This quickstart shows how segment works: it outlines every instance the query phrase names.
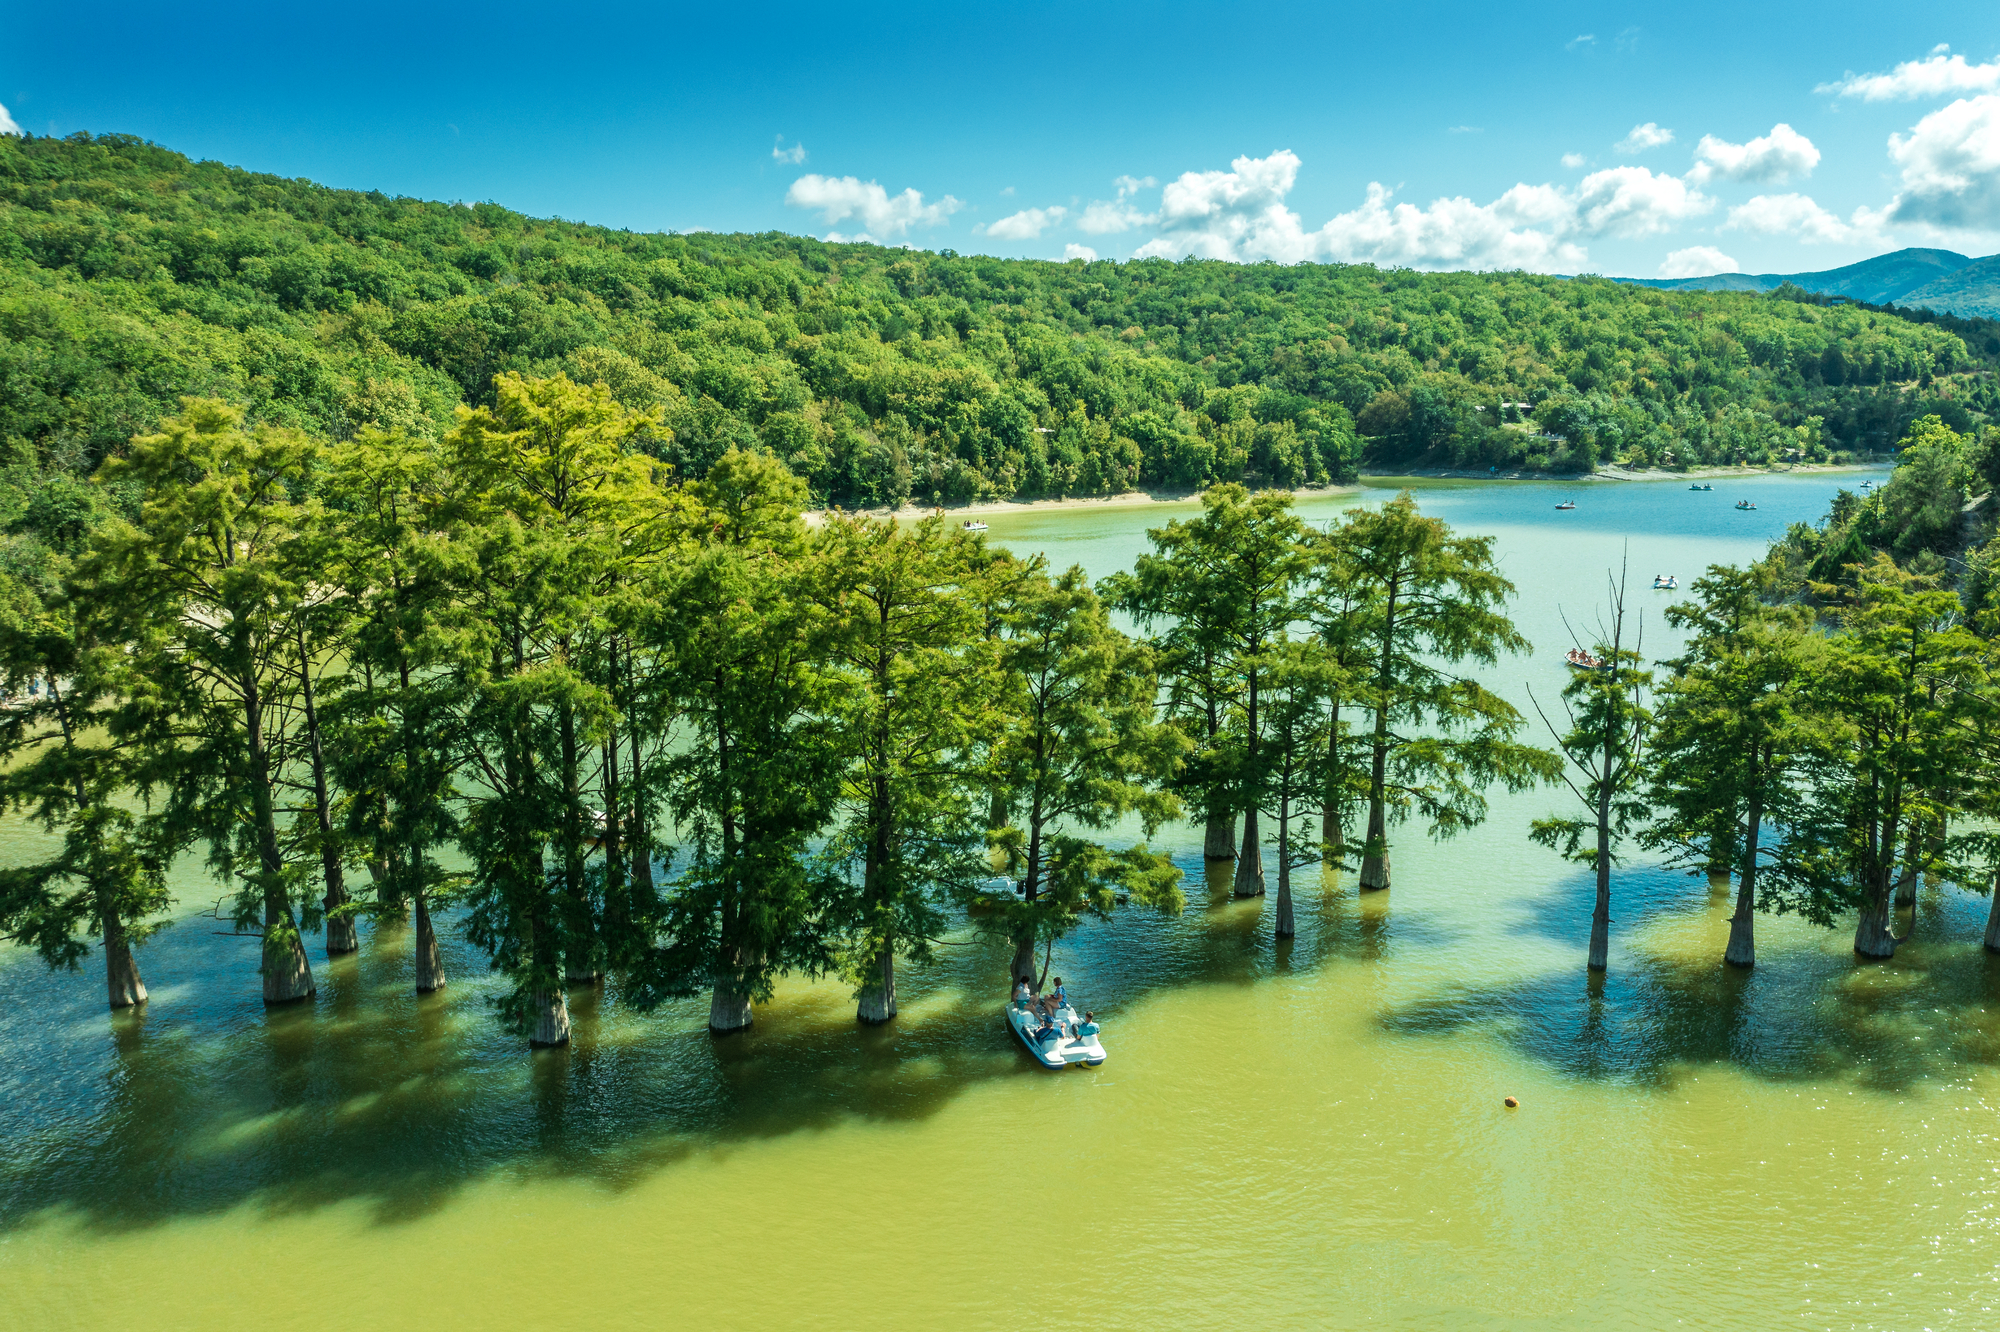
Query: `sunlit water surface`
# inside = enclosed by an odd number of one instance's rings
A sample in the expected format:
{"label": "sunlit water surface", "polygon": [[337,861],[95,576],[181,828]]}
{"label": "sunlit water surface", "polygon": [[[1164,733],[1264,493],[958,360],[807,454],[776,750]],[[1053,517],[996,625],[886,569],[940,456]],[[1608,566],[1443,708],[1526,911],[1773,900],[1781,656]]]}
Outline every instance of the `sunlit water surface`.
{"label": "sunlit water surface", "polygon": [[[712,1040],[696,1002],[639,1018],[608,992],[574,994],[575,1046],[533,1056],[495,1027],[476,957],[447,929],[451,988],[432,999],[412,995],[407,930],[373,928],[359,957],[324,962],[315,1005],[265,1013],[252,948],[201,913],[217,890],[186,866],[181,919],[141,952],[153,998],[142,1015],[106,1016],[99,970],[51,977],[31,955],[0,953],[0,1324],[10,1327],[1318,1328],[1999,1327],[1995,1146],[2000,966],[1978,947],[1985,901],[1946,885],[1926,888],[1910,942],[1891,964],[1857,965],[1845,935],[1763,920],[1755,973],[1723,970],[1727,903],[1705,883],[1637,864],[1618,873],[1610,976],[1586,980],[1589,883],[1523,835],[1556,796],[1498,797],[1483,829],[1441,845],[1403,829],[1391,892],[1359,899],[1352,882],[1305,882],[1296,941],[1273,941],[1270,900],[1237,903],[1207,886],[1189,828],[1162,837],[1192,873],[1189,911],[1172,921],[1134,912],[1059,946],[1053,967],[1106,1022],[1104,1067],[1045,1074],[1009,1043],[997,1010],[1004,952],[962,931],[940,965],[903,972],[904,1013],[890,1028],[861,1030],[839,985],[785,984],[748,1035]],[[1815,518],[1845,475],[1729,480],[1700,495],[1670,483],[1587,484],[1566,514],[1552,485],[1418,483],[1422,505],[1465,530],[1495,534],[1534,653],[1490,673],[1515,701],[1561,688],[1563,627],[1601,606],[1605,573],[1629,553],[1635,597],[1652,612],[1651,575],[1752,558],[1789,522]],[[1129,565],[1145,531],[1193,505],[1015,514],[993,520],[992,540],[1100,574]],[[40,836],[15,824],[0,833],[0,855],[18,859]],[[1317,522],[1389,490],[1301,506]],[[1664,657],[1674,643],[1649,612],[1647,652]]]}

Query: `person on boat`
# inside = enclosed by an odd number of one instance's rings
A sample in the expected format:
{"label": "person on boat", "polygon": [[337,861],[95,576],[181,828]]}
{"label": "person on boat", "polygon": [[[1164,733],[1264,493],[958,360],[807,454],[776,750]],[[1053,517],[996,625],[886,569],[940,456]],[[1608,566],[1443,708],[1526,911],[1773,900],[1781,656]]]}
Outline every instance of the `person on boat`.
{"label": "person on boat", "polygon": [[1041,1015],[1040,1024],[1033,1035],[1037,1044],[1045,1043],[1053,1039],[1059,1034],[1049,1014],[1045,1012]]}
{"label": "person on boat", "polygon": [[1076,1035],[1080,1038],[1087,1038],[1097,1035],[1101,1029],[1094,1019],[1094,1012],[1086,1011],[1081,1022],[1076,1029]]}
{"label": "person on boat", "polygon": [[1062,977],[1056,977],[1052,1006],[1055,1012],[1068,1007],[1068,1001]]}
{"label": "person on boat", "polygon": [[1013,999],[1020,1008],[1025,1009],[1029,1006],[1033,996],[1031,987],[1025,977],[1019,977],[1016,982],[1013,993]]}

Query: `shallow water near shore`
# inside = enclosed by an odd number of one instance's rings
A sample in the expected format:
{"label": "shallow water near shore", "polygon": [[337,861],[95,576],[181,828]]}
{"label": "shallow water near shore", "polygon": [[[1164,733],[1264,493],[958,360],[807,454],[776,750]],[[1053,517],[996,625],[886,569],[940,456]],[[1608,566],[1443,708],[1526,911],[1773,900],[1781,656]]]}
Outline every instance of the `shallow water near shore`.
{"label": "shallow water near shore", "polygon": [[[1660,1328],[1986,1328],[1999,1318],[2000,963],[1979,948],[1986,899],[1938,884],[1922,892],[1912,940],[1890,964],[1858,965],[1845,934],[1761,919],[1755,972],[1722,969],[1728,901],[1707,883],[1636,862],[1618,873],[1610,975],[1585,977],[1589,879],[1526,840],[1527,820],[1559,806],[1550,792],[1496,798],[1486,826],[1443,844],[1400,830],[1391,891],[1360,898],[1352,881],[1305,876],[1296,941],[1272,940],[1270,900],[1237,902],[1205,878],[1194,829],[1159,836],[1192,875],[1184,917],[1128,913],[1058,946],[1053,969],[1104,1021],[1109,1061],[1097,1070],[1040,1071],[1002,1028],[1005,951],[961,930],[937,966],[902,972],[903,1015],[888,1028],[860,1029],[840,985],[786,984],[745,1036],[711,1039],[698,1003],[640,1018],[608,990],[573,993],[574,1048],[530,1056],[492,1023],[489,983],[449,922],[443,934],[451,988],[424,1000],[410,993],[409,931],[366,927],[360,956],[316,963],[318,1002],[267,1014],[258,999],[253,948],[201,914],[218,893],[191,864],[179,873],[184,915],[140,953],[153,998],[142,1014],[105,1015],[100,970],[50,977],[31,954],[0,950],[0,1309],[16,1327],[301,1328],[331,1321],[385,1329],[513,1324],[723,1328]],[[1657,483],[1592,483],[1560,514],[1561,484],[1412,482],[1421,504],[1466,531],[1494,534],[1534,651],[1489,673],[1517,704],[1561,689],[1561,652],[1602,605],[1606,571],[1627,559],[1652,658],[1672,652],[1651,577],[1752,558],[1790,522],[1814,520],[1853,474],[1719,480],[1708,493]],[[1129,565],[1152,527],[1196,505],[996,514],[989,539],[1100,575]],[[1302,503],[1316,523],[1390,490]],[[41,834],[8,823],[0,856],[19,857]]]}

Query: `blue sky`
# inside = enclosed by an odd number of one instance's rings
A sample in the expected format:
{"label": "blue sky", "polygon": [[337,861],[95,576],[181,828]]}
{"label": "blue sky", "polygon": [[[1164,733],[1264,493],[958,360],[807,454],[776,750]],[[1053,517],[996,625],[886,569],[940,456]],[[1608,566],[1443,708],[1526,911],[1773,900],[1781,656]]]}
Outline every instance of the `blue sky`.
{"label": "blue sky", "polygon": [[1336,259],[1430,268],[1518,267],[1645,276],[1822,269],[1913,243],[1984,255],[2000,249],[2000,5],[1365,5],[1175,4],[550,6],[501,3],[454,10],[361,4],[7,6],[0,25],[0,104],[27,133],[133,132],[198,157],[323,183],[442,199],[491,200],[525,211],[636,229],[781,230],[1030,257],[1196,253],[1245,259]]}

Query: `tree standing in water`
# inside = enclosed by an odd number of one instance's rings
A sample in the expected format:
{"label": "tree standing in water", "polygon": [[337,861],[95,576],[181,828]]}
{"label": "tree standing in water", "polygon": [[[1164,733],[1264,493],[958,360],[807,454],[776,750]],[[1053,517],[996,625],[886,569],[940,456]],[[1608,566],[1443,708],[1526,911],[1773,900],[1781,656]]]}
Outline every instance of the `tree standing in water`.
{"label": "tree standing in water", "polygon": [[880,1024],[896,1016],[895,963],[899,951],[922,963],[931,957],[930,941],[945,927],[942,906],[947,896],[962,896],[987,875],[983,809],[975,812],[969,758],[1003,722],[991,709],[995,680],[979,602],[969,586],[986,565],[974,540],[933,516],[907,529],[892,518],[871,519],[835,514],[815,537],[809,593],[827,612],[829,657],[841,668],[837,732],[846,743],[843,802],[850,814],[833,836],[832,853],[860,870],[850,971],[857,983],[857,1019]]}
{"label": "tree standing in water", "polygon": [[463,412],[445,444],[459,490],[454,500],[468,569],[461,596],[472,609],[482,650],[458,653],[467,681],[478,784],[469,785],[461,838],[477,867],[467,931],[514,983],[501,1009],[532,1046],[563,1046],[570,1036],[565,984],[593,982],[603,967],[602,902],[584,865],[593,833],[583,802],[585,766],[616,718],[607,681],[590,671],[590,643],[605,631],[606,587],[666,541],[667,502],[656,488],[652,460],[625,447],[648,420],[619,406],[601,385],[585,389],[564,377],[531,381],[510,374],[495,379],[495,408]]}
{"label": "tree standing in water", "polygon": [[[1809,801],[1799,815],[1797,869],[1780,904],[1828,926],[1847,909],[1858,910],[1854,952],[1868,958],[1892,957],[1899,942],[1891,921],[1897,872],[1908,852],[1905,843],[1916,831],[1949,818],[1954,811],[1937,803],[1975,769],[1974,732],[1961,723],[1966,709],[1976,708],[1985,683],[1982,644],[1964,627],[1959,596],[1898,568],[1884,555],[1858,570],[1854,586],[1815,585],[1815,593],[1837,599],[1840,631],[1829,640],[1825,668],[1813,683],[1812,707],[1838,734],[1838,742],[1812,758]],[[1949,846],[1934,859],[1951,860]]]}
{"label": "tree standing in water", "polygon": [[1542,714],[1566,762],[1561,779],[1583,806],[1587,817],[1553,816],[1533,822],[1530,835],[1537,841],[1593,868],[1596,880],[1587,967],[1601,973],[1608,965],[1611,883],[1615,846],[1647,813],[1647,804],[1638,794],[1642,779],[1640,765],[1652,716],[1645,699],[1653,677],[1641,664],[1642,635],[1637,624],[1627,624],[1626,585],[1623,570],[1609,585],[1608,616],[1593,646],[1599,665],[1574,671],[1561,694],[1569,719],[1565,730]]}
{"label": "tree standing in water", "polygon": [[1167,649],[1178,662],[1199,663],[1199,678],[1208,697],[1226,696],[1232,704],[1228,723],[1203,724],[1208,774],[1212,784],[1204,800],[1212,814],[1220,806],[1244,819],[1232,890],[1238,898],[1264,893],[1259,816],[1270,777],[1263,704],[1272,654],[1278,650],[1299,612],[1297,589],[1309,566],[1303,525],[1292,511],[1290,493],[1270,491],[1252,495],[1240,485],[1224,484],[1204,492],[1201,518],[1148,532],[1157,553],[1140,557],[1131,578],[1118,584],[1118,602],[1143,620],[1172,616]]}
{"label": "tree standing in water", "polygon": [[1764,606],[1753,574],[1719,565],[1692,585],[1699,600],[1668,607],[1668,623],[1693,631],[1686,653],[1671,664],[1673,673],[1661,690],[1649,740],[1649,799],[1656,812],[1639,841],[1701,875],[1719,865],[1738,876],[1725,963],[1745,968],[1755,966],[1755,913],[1777,899],[1796,862],[1787,841],[1798,823],[1800,763],[1821,739],[1804,696],[1823,669],[1824,641],[1811,631],[1811,613],[1801,606]]}
{"label": "tree standing in water", "polygon": [[127,456],[107,460],[99,474],[104,481],[137,480],[146,496],[136,523],[108,521],[80,574],[90,587],[91,617],[104,637],[131,645],[137,688],[121,710],[145,753],[140,772],[163,783],[167,796],[154,825],[164,839],[204,841],[216,873],[239,884],[234,913],[238,929],[261,926],[263,998],[270,1006],[310,998],[316,990],[300,932],[300,911],[316,919],[320,907],[303,891],[307,870],[286,860],[277,824],[279,768],[287,761],[298,716],[298,635],[314,595],[286,548],[313,519],[309,506],[294,499],[319,449],[299,431],[263,424],[244,431],[241,410],[214,400],[189,398],[157,435],[135,438]]}
{"label": "tree standing in water", "polygon": [[1042,978],[1034,963],[1037,944],[1045,950],[1087,915],[1107,916],[1120,890],[1141,904],[1176,912],[1182,905],[1179,870],[1142,846],[1114,852],[1077,832],[1104,828],[1131,811],[1140,814],[1149,831],[1180,812],[1177,799],[1158,787],[1188,746],[1178,729],[1155,720],[1156,679],[1150,649],[1118,631],[1079,567],[1050,579],[1037,564],[1030,577],[1020,579],[1002,613],[1000,714],[1013,719],[996,748],[995,760],[1009,789],[1016,793],[1014,822],[994,834],[1021,882],[1021,893],[980,891],[967,895],[972,917],[1007,936],[1015,946],[1009,974],[1038,988]]}
{"label": "tree standing in water", "polygon": [[448,470],[434,442],[372,429],[334,450],[328,461],[329,526],[324,576],[341,588],[350,607],[345,646],[351,665],[342,690],[325,703],[331,770],[340,795],[340,819],[347,841],[361,849],[370,867],[372,911],[409,912],[414,926],[414,989],[434,993],[447,983],[432,914],[463,878],[442,868],[436,852],[458,837],[456,774],[465,751],[469,682],[485,663],[486,641],[456,593],[470,582],[469,545],[452,539],[444,513],[449,506]]}
{"label": "tree standing in water", "polygon": [[101,941],[109,1006],[115,1010],[146,1002],[147,993],[133,948],[165,923],[149,920],[168,905],[162,848],[149,846],[126,801],[134,780],[133,753],[115,728],[117,703],[138,688],[124,652],[83,638],[59,594],[52,603],[0,572],[0,677],[12,699],[0,718],[0,811],[23,812],[49,830],[63,832],[61,847],[45,860],[0,870],[0,938],[34,947],[50,968],[78,969],[88,949],[78,932],[90,928]]}
{"label": "tree standing in water", "polygon": [[806,489],[771,457],[731,450],[691,489],[695,503],[682,520],[695,546],[662,585],[654,648],[662,655],[688,741],[658,766],[670,809],[694,846],[681,875],[663,890],[656,952],[635,963],[629,991],[642,1007],[671,996],[710,992],[710,1030],[723,1035],[752,1025],[752,1002],[769,997],[778,976],[789,969],[816,976],[836,966],[843,887],[806,852],[836,811],[844,769],[837,708],[841,684],[827,663],[828,618],[813,597],[802,508]]}
{"label": "tree standing in water", "polygon": [[1292,938],[1296,933],[1291,871],[1309,864],[1340,865],[1340,852],[1310,830],[1311,815],[1319,811],[1334,784],[1323,770],[1335,759],[1326,738],[1348,684],[1332,649],[1318,637],[1285,643],[1274,656],[1270,673],[1270,726],[1271,776],[1265,795],[1277,826],[1278,896],[1274,931],[1277,938]]}
{"label": "tree standing in water", "polygon": [[1443,669],[1466,661],[1492,666],[1503,653],[1526,653],[1531,646],[1501,610],[1514,587],[1496,568],[1492,538],[1456,536],[1442,520],[1423,517],[1407,490],[1379,510],[1353,509],[1333,535],[1369,609],[1364,620],[1369,661],[1358,699],[1372,714],[1367,827],[1360,881],[1363,891],[1390,887],[1388,825],[1414,810],[1428,820],[1434,836],[1447,836],[1482,821],[1487,806],[1481,790],[1496,780],[1513,792],[1556,778],[1562,763],[1555,755],[1514,740],[1523,720],[1516,709],[1471,679]]}

